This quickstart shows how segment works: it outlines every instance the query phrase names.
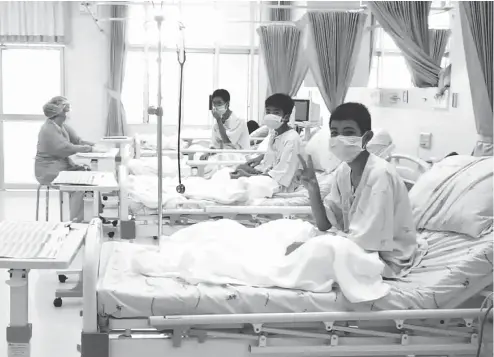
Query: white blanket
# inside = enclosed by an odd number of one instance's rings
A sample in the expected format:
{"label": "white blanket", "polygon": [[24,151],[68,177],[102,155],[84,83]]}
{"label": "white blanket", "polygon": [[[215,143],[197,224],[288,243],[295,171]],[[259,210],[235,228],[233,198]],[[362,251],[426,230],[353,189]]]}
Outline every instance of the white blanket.
{"label": "white blanket", "polygon": [[[165,209],[171,209],[180,207],[185,208],[194,208],[186,206],[187,200],[204,200],[223,205],[248,204],[257,200],[268,197],[272,197],[279,190],[279,186],[276,181],[267,176],[256,176],[231,180],[229,174],[230,169],[223,169],[214,174],[210,180],[199,177],[191,177],[183,179],[182,182],[186,188],[184,195],[176,193],[176,187],[178,183],[178,179],[174,177],[165,177],[163,180],[163,205]],[[149,208],[155,209],[158,207],[157,190],[158,183],[156,176],[136,176],[130,175],[123,184],[129,193],[132,200],[143,204]]]}
{"label": "white blanket", "polygon": [[[141,175],[152,176],[156,177],[158,173],[158,157],[144,157],[139,159],[132,159],[128,161],[127,165],[128,171],[134,175]],[[177,159],[173,159],[164,155],[162,158],[162,167],[163,177],[177,177],[178,167]],[[181,169],[182,177],[187,177],[191,176],[191,168],[186,163],[187,159],[183,159],[181,163]]]}
{"label": "white blanket", "polygon": [[[376,253],[367,253],[349,239],[329,233],[320,236],[311,224],[298,220],[282,220],[272,221],[255,228],[247,228],[232,220],[220,220],[199,223],[183,229],[161,241],[159,252],[144,249],[134,256],[132,266],[135,273],[147,276],[173,278],[181,279],[191,284],[204,283],[223,285],[228,284],[244,285],[260,287],[275,287],[308,291],[322,293],[331,291],[334,283],[338,283],[343,293],[349,301],[353,303],[376,300],[386,295],[389,291],[389,286],[382,281],[381,274],[384,266]],[[285,256],[286,247],[297,241],[307,242],[290,255]]]}

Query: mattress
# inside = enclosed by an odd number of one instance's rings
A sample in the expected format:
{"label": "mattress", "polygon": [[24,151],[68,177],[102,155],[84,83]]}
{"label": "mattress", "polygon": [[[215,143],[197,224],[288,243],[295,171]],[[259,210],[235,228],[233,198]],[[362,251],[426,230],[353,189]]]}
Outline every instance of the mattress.
{"label": "mattress", "polygon": [[460,234],[440,232],[423,232],[419,234],[429,242],[429,251],[422,261],[402,280],[388,282],[391,286],[391,291],[386,297],[370,303],[358,304],[349,303],[338,288],[329,293],[315,293],[282,289],[227,285],[223,286],[214,286],[205,284],[191,285],[179,280],[166,278],[150,278],[133,273],[130,265],[132,254],[140,249],[156,249],[123,242],[107,242],[103,244],[101,255],[100,276],[98,283],[98,309],[100,316],[116,318],[142,318],[159,315],[233,314],[250,313],[323,312],[334,311],[360,311],[402,309],[422,309],[451,308],[451,302],[461,296],[468,297],[486,277],[492,276],[493,235],[489,234],[480,239],[472,239]]}

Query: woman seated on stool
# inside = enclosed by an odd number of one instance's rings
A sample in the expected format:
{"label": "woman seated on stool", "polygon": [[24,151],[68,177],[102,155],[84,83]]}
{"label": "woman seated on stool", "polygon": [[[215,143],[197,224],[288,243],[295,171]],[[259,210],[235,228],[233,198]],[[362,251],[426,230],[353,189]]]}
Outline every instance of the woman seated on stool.
{"label": "woman seated on stool", "polygon": [[[48,118],[41,128],[38,136],[37,151],[35,162],[35,175],[38,182],[43,185],[50,185],[61,171],[84,171],[89,169],[85,166],[76,165],[70,158],[73,154],[92,152],[94,144],[90,142],[82,140],[65,122],[67,118],[67,114],[70,110],[70,105],[67,99],[61,95],[53,98],[43,106],[44,115]],[[83,196],[84,198],[84,192],[72,192],[70,195],[70,220],[75,221],[82,222],[84,217]]]}

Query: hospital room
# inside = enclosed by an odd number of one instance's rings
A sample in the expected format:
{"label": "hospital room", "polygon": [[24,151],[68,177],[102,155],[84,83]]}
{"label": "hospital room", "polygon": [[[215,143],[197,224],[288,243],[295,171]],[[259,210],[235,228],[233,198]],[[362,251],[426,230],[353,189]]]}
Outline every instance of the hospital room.
{"label": "hospital room", "polygon": [[4,307],[0,317],[0,357],[68,357],[392,356],[493,357],[493,201],[493,70],[494,1],[382,1],[138,0],[134,1],[0,1],[0,275],[0,301]]}

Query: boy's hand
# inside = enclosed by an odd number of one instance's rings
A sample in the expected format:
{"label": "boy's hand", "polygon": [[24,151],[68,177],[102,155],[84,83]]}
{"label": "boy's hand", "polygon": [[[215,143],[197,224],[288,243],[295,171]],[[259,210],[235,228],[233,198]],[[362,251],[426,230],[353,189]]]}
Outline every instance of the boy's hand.
{"label": "boy's hand", "polygon": [[307,162],[305,161],[303,157],[299,154],[298,156],[302,166],[301,181],[305,188],[309,189],[310,186],[317,185],[317,180],[313,164],[313,162],[312,158],[309,154]]}
{"label": "boy's hand", "polygon": [[241,177],[248,177],[252,176],[251,174],[241,169],[237,169],[237,170],[231,173],[230,174],[231,179],[237,179]]}
{"label": "boy's hand", "polygon": [[254,167],[258,165],[262,162],[263,156],[261,155],[258,156],[252,159],[247,161],[246,165],[251,166],[249,167]]}
{"label": "boy's hand", "polygon": [[252,174],[257,174],[257,170],[256,170],[252,167],[247,164],[242,164],[237,167],[236,171],[242,171],[249,174],[254,175]]}

